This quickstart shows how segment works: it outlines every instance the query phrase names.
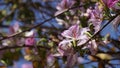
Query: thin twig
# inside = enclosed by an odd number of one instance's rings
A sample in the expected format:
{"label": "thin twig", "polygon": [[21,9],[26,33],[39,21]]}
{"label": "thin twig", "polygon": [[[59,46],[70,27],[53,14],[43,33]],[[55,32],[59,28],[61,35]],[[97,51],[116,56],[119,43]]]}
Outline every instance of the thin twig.
{"label": "thin twig", "polygon": [[[21,48],[25,47],[34,48],[34,46],[31,46],[25,45],[23,46],[5,46],[0,48],[0,52],[2,50],[10,49]],[[42,46],[37,46],[37,48],[41,48],[49,50],[52,49],[50,47]]]}
{"label": "thin twig", "polygon": [[0,19],[0,22],[4,21],[5,19],[15,12],[16,9],[12,9],[14,10],[10,10],[12,11],[7,15]]}
{"label": "thin twig", "polygon": [[84,6],[82,5],[80,6],[70,8],[63,12],[48,19],[47,19],[39,24],[36,25],[23,31],[12,35],[7,37],[5,37],[1,39],[0,40],[0,41],[11,38],[12,37],[14,37],[23,33],[27,31],[29,31],[33,29],[34,28],[40,27],[41,25],[51,20],[56,17],[57,17],[66,12],[70,10],[76,8]]}
{"label": "thin twig", "polygon": [[[39,9],[38,9],[40,13],[41,11],[42,18],[45,19],[46,19],[46,18],[43,13],[43,11],[42,11]],[[54,29],[58,29],[56,26],[51,23],[48,24],[52,24],[51,25]],[[34,3],[32,3],[35,8],[37,8],[36,4]]]}

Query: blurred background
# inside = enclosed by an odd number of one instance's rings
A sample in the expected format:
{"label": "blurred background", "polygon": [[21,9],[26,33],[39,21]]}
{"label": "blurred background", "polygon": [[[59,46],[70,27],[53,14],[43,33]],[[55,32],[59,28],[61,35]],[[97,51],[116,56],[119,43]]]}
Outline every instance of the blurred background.
{"label": "blurred background", "polygon": [[[65,21],[67,18],[64,14],[55,18],[55,14],[57,11],[56,6],[62,1],[60,0],[0,0],[0,39],[8,37],[8,36],[18,32],[18,33],[23,31],[25,30],[32,31],[28,29],[31,28],[35,32],[34,36],[37,47],[31,46],[25,46],[23,43],[27,37],[23,35],[25,35],[25,33],[23,33],[12,38],[7,39],[3,40],[0,40],[0,68],[65,68],[66,58],[67,57],[52,57],[54,56],[52,55],[57,53],[57,47],[59,43],[62,39],[65,39],[61,36],[61,32],[69,27],[75,23],[69,23],[69,20],[73,20],[73,18],[77,19],[76,17],[79,12],[75,15],[73,14],[67,21],[68,23],[58,18],[63,18]],[[99,44],[101,45],[98,50],[100,50],[100,53],[103,53],[109,51],[111,52],[110,54],[118,56],[116,61],[116,59],[114,59],[109,61],[110,63],[105,66],[108,68],[119,68],[120,64],[119,58],[119,54],[120,46],[117,44],[120,44],[119,39],[119,37],[120,33],[113,28],[112,24],[109,24],[105,29],[104,28],[100,34],[100,37],[107,37],[107,39],[111,39],[110,41],[112,42],[108,43],[108,46],[104,46],[104,44]],[[77,58],[77,62],[74,68],[98,68],[99,61],[93,61],[96,60],[94,57],[89,56],[89,51],[88,53],[83,51],[79,54],[83,56]],[[94,0],[86,1],[88,0],[75,0],[79,2],[82,1],[88,4],[83,7],[87,8],[89,5],[90,3],[93,7],[95,2]],[[85,18],[80,18],[79,20],[84,23],[88,20]],[[112,55],[105,54],[102,54],[102,56],[108,57]],[[40,24],[39,27],[33,28],[32,27],[39,24]],[[106,20],[102,22],[102,26],[103,25],[107,22]],[[79,9],[84,11],[86,11],[82,8]],[[108,63],[108,59],[107,61],[105,60],[106,63]],[[120,28],[120,27],[118,27],[118,31]],[[82,25],[85,26],[86,26],[86,24]],[[66,13],[68,16],[69,14],[68,12],[68,14]],[[112,52],[115,52],[115,54],[113,53]],[[80,17],[82,15],[81,13]],[[45,21],[48,20],[50,21]],[[14,31],[17,30],[16,32]]]}

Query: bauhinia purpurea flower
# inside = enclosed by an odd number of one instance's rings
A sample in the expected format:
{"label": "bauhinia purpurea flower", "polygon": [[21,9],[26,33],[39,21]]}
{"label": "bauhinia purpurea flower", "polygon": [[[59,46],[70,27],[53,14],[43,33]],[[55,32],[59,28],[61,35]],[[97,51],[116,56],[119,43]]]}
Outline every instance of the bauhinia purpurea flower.
{"label": "bauhinia purpurea flower", "polygon": [[34,31],[33,30],[29,32],[26,32],[25,36],[27,37],[25,40],[25,45],[30,45],[28,46],[34,45],[36,41],[35,40],[34,35]]}
{"label": "bauhinia purpurea flower", "polygon": [[70,39],[73,40],[71,39],[78,40],[82,39],[88,36],[84,34],[86,33],[85,32],[89,31],[89,28],[80,28],[78,24],[72,26],[67,30],[63,31],[63,33],[61,33],[62,36],[68,39]]}
{"label": "bauhinia purpurea flower", "polygon": [[[73,49],[73,47],[79,46],[85,43],[89,38],[85,33],[85,32],[89,31],[89,28],[80,28],[78,24],[71,26],[68,30],[62,31],[64,32],[60,34],[64,37],[65,37],[65,39],[59,43],[58,50],[62,55],[65,55],[66,55],[66,52],[70,52],[71,49]],[[65,53],[65,54],[64,54],[64,53]]]}
{"label": "bauhinia purpurea flower", "polygon": [[110,8],[114,7],[115,5],[119,0],[102,0],[104,4]]}
{"label": "bauhinia purpurea flower", "polygon": [[102,21],[103,17],[103,9],[101,8],[99,8],[99,4],[97,3],[94,8],[95,9],[89,8],[87,9],[87,13],[89,16],[89,21],[87,22],[91,22],[93,24],[95,32],[99,31],[101,26],[101,24],[103,20]]}
{"label": "bauhinia purpurea flower", "polygon": [[75,1],[73,0],[63,0],[57,5],[56,9],[59,10],[54,14],[57,15],[58,15],[63,12],[70,8],[74,5]]}
{"label": "bauhinia purpurea flower", "polygon": [[114,10],[119,9],[120,9],[120,6],[116,3],[120,2],[119,0],[101,0],[101,3],[105,6]]}
{"label": "bauhinia purpurea flower", "polygon": [[[81,45],[85,43],[89,38],[87,34],[85,33],[90,30],[88,29],[90,28],[85,27],[87,28],[80,28],[78,24],[76,24],[72,26],[67,30],[63,31],[63,33],[61,34],[64,38],[65,36],[65,39],[59,43],[58,47],[57,51],[58,49],[59,54],[55,54],[54,56],[67,56],[67,64],[66,65],[67,67],[74,66],[75,63],[77,62],[78,54],[75,49],[74,47],[80,46]],[[97,44],[96,44],[95,40],[93,40],[89,42],[88,45],[83,48],[83,49],[88,48],[89,48],[93,55],[94,54],[96,53],[95,47],[96,49]],[[75,42],[73,41],[79,41],[75,43],[76,45],[76,46],[71,42]],[[71,62],[73,63],[68,63]],[[72,62],[73,61],[75,62]]]}
{"label": "bauhinia purpurea flower", "polygon": [[[84,28],[80,28],[78,24],[72,26],[67,30],[63,31],[63,33],[61,34],[64,38],[65,36],[65,39],[59,43],[58,50],[61,55],[65,55],[70,53],[69,52],[73,51],[74,53],[74,48],[72,47],[80,46],[86,42],[88,40],[89,40],[90,37],[86,34],[89,30],[89,28],[88,27]],[[84,47],[83,48],[83,49],[87,48],[91,50],[89,51],[95,51],[97,47],[97,42],[96,44],[95,40],[93,40],[89,41],[89,43]]]}

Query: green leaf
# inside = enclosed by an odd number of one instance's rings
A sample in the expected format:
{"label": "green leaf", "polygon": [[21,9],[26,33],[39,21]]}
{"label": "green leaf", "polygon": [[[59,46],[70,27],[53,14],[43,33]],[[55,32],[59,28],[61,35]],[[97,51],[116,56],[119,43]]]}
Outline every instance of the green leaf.
{"label": "green leaf", "polygon": [[4,15],[4,17],[7,13],[7,11],[6,10],[2,10],[2,15]]}
{"label": "green leaf", "polygon": [[118,2],[117,5],[120,6],[120,2]]}
{"label": "green leaf", "polygon": [[0,62],[4,64],[4,65],[8,65],[7,64],[4,60],[0,60]]}
{"label": "green leaf", "polygon": [[48,42],[48,44],[51,48],[52,47],[54,46],[54,42],[50,41],[52,42]]}
{"label": "green leaf", "polygon": [[88,32],[86,32],[84,33],[90,37],[92,37],[92,35]]}

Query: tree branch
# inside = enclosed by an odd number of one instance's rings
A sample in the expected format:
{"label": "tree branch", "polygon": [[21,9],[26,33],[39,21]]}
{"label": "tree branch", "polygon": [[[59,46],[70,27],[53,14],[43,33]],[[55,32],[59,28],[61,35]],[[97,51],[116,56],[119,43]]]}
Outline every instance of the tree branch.
{"label": "tree branch", "polygon": [[14,10],[10,10],[12,11],[7,15],[0,19],[0,23],[1,22],[11,15],[13,13],[15,13],[13,12],[17,9],[12,9]]}
{"label": "tree branch", "polygon": [[57,15],[55,15],[52,17],[48,19],[47,19],[39,24],[36,25],[21,32],[11,35],[7,37],[1,38],[0,41],[11,38],[12,37],[14,37],[23,33],[27,31],[29,31],[33,29],[34,28],[40,27],[41,25],[53,19],[54,18],[59,16],[64,13],[69,11],[70,10],[75,8],[82,7],[84,5],[80,5],[80,6],[69,8],[61,13]]}
{"label": "tree branch", "polygon": [[[34,48],[34,46],[23,45],[25,46],[7,46],[0,48],[0,52],[2,50],[10,49],[21,48],[27,47],[32,48]],[[50,50],[51,48],[50,47],[42,46],[36,46],[39,48]]]}
{"label": "tree branch", "polygon": [[87,43],[100,33],[103,29],[115,19],[120,13],[116,14],[114,17],[110,18],[112,19],[108,21],[101,29],[97,32],[89,39],[83,44],[80,46],[79,47],[80,49],[84,47],[84,45],[85,47]]}

